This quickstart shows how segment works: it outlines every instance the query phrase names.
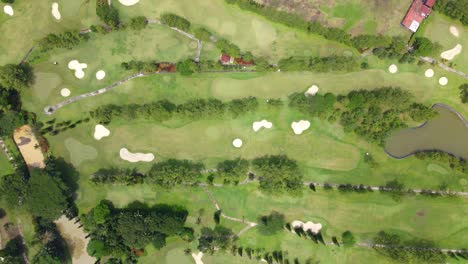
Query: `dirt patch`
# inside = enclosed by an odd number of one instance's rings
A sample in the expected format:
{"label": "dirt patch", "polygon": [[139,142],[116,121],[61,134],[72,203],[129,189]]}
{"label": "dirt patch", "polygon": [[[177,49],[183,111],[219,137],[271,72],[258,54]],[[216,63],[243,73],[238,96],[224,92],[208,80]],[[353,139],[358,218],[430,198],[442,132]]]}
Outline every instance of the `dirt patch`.
{"label": "dirt patch", "polygon": [[425,216],[425,211],[421,210],[422,211],[419,211],[415,214],[420,217],[421,217]]}
{"label": "dirt patch", "polygon": [[62,215],[59,219],[55,221],[59,231],[66,242],[71,255],[73,264],[82,264],[95,263],[96,259],[93,257],[89,256],[86,250],[87,245],[90,239],[86,238],[87,234],[84,231],[79,222],[75,223],[76,219],[69,220],[66,216]]}
{"label": "dirt patch", "polygon": [[30,126],[29,125],[25,125],[16,129],[13,135],[14,140],[18,147],[27,165],[30,167],[45,168],[44,156],[41,150],[40,145]]}

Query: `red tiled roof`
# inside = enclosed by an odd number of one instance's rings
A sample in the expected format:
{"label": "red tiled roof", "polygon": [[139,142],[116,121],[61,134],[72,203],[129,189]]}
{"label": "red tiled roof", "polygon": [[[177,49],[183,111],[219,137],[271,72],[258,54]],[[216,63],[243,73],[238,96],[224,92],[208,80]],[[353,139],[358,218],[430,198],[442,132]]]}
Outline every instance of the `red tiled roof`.
{"label": "red tiled roof", "polygon": [[430,8],[432,8],[434,5],[436,0],[426,0],[425,3],[425,5],[429,7]]}
{"label": "red tiled roof", "polygon": [[252,65],[254,64],[253,60],[249,61],[245,61],[241,58],[236,58],[235,60],[236,64],[243,65]]}
{"label": "red tiled roof", "polygon": [[[415,32],[419,26],[420,23],[430,14],[431,10],[431,8],[423,4],[422,0],[414,0],[409,9],[405,17],[401,23],[409,29]],[[427,0],[427,2],[430,2],[434,0],[432,0]]]}
{"label": "red tiled roof", "polygon": [[230,56],[226,54],[222,54],[220,57],[220,61],[223,63],[229,63],[231,59],[231,56]]}

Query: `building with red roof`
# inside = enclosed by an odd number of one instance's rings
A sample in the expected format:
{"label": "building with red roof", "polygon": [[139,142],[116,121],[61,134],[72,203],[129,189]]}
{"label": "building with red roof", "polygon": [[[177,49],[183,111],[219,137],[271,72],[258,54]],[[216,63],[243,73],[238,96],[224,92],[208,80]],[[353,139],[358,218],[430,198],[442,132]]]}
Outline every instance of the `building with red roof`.
{"label": "building with red roof", "polygon": [[428,17],[431,11],[432,6],[435,4],[435,0],[413,0],[413,1],[406,15],[401,23],[404,26],[413,32],[416,32],[423,20]]}
{"label": "building with red roof", "polygon": [[221,64],[226,65],[233,64],[234,62],[234,58],[226,54],[222,54],[220,57],[219,62],[220,60]]}

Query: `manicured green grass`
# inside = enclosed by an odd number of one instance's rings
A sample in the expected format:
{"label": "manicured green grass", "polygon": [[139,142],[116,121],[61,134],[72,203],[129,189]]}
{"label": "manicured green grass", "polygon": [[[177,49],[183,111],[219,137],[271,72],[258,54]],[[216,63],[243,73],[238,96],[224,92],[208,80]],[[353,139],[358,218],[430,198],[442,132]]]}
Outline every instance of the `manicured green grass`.
{"label": "manicured green grass", "polygon": [[14,171],[13,167],[7,157],[3,151],[3,150],[0,149],[0,176],[2,176],[13,173]]}

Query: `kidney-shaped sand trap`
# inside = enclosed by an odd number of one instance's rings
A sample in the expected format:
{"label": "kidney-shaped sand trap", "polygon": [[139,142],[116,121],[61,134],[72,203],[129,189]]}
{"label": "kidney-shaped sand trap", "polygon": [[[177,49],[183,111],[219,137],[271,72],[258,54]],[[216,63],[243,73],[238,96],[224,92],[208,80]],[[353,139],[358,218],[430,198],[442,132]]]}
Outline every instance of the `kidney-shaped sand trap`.
{"label": "kidney-shaped sand trap", "polygon": [[434,70],[432,69],[427,69],[425,72],[425,77],[426,77],[430,78],[434,76]]}
{"label": "kidney-shaped sand trap", "polygon": [[56,20],[60,20],[61,18],[61,14],[59,10],[59,4],[55,2],[52,5],[52,11],[51,11],[53,16]]}
{"label": "kidney-shaped sand trap", "polygon": [[459,33],[458,29],[454,26],[450,26],[449,29],[450,32],[453,36],[458,37],[459,37]]}
{"label": "kidney-shaped sand trap", "polygon": [[75,71],[75,77],[79,79],[81,79],[83,78],[85,74],[83,70],[85,68],[87,68],[87,64],[85,63],[81,63],[77,60],[73,60],[69,62],[68,67],[70,69]]}
{"label": "kidney-shaped sand trap", "polygon": [[265,128],[268,129],[272,128],[272,122],[270,122],[266,120],[262,120],[262,121],[253,122],[253,123],[252,127],[255,132],[258,132],[261,128]]}
{"label": "kidney-shaped sand trap", "polygon": [[388,71],[393,74],[394,72],[395,74],[398,70],[398,67],[394,64],[393,64],[389,66]]}
{"label": "kidney-shaped sand trap", "polygon": [[123,5],[127,6],[131,6],[136,4],[141,0],[119,0],[119,2]]}
{"label": "kidney-shaped sand trap", "polygon": [[457,44],[455,47],[449,50],[447,50],[441,53],[441,55],[440,55],[443,59],[450,60],[454,59],[455,56],[461,53],[462,49],[462,45],[461,44]]}
{"label": "kidney-shaped sand trap", "polygon": [[120,150],[120,156],[122,159],[133,163],[138,162],[150,162],[154,160],[154,154],[150,153],[133,153],[128,150],[129,149],[123,148],[121,149]]}
{"label": "kidney-shaped sand trap", "polygon": [[94,138],[97,140],[99,140],[110,135],[110,131],[107,128],[100,124],[99,124],[95,126]]}
{"label": "kidney-shaped sand trap", "polygon": [[303,133],[303,131],[307,130],[310,126],[310,122],[306,120],[301,120],[298,122],[292,122],[291,127],[296,135],[299,135]]}
{"label": "kidney-shaped sand trap", "polygon": [[5,14],[10,15],[8,16],[12,16],[14,15],[14,11],[12,7],[9,5],[5,5],[3,9]]}
{"label": "kidney-shaped sand trap", "polygon": [[317,85],[313,85],[305,92],[305,96],[313,96],[319,91],[319,87]]}
{"label": "kidney-shaped sand trap", "polygon": [[314,234],[318,234],[322,228],[322,225],[319,223],[314,223],[310,221],[309,221],[305,223],[301,221],[297,220],[294,220],[291,225],[294,229],[302,227],[303,231],[306,232],[309,230]]}

